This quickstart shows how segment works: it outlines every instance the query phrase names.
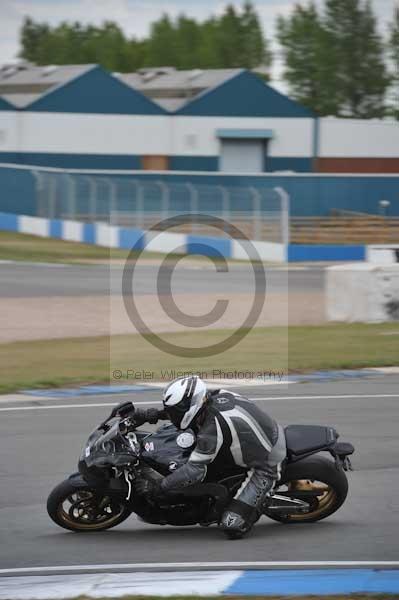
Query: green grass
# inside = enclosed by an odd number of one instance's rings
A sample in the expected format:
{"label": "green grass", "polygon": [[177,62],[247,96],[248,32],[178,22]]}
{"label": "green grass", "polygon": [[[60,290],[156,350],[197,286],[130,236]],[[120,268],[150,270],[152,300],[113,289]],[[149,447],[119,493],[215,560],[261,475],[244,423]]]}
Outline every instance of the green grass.
{"label": "green grass", "polygon": [[10,260],[40,262],[75,262],[81,260],[89,260],[98,259],[106,261],[111,257],[122,258],[126,257],[126,251],[110,249],[92,245],[66,241],[52,238],[43,238],[38,236],[8,232],[0,232],[0,260]]}
{"label": "green grass", "polygon": [[[110,259],[126,259],[129,251],[118,249],[111,249],[94,245],[68,241],[52,238],[44,238],[32,235],[0,231],[0,260],[8,260],[38,262],[51,262],[72,263],[98,260],[106,262]],[[159,253],[145,252],[141,256],[149,258],[155,258],[165,256]]]}
{"label": "green grass", "polygon": [[[107,262],[111,259],[126,259],[130,250],[103,247],[51,238],[46,238],[32,235],[0,231],[0,260],[6,260],[36,262],[69,263],[75,264],[96,261]],[[152,259],[165,258],[165,254],[156,252],[134,252],[133,256],[140,256],[140,259]],[[189,257],[197,261],[209,261],[207,257],[195,255]],[[238,263],[247,261],[229,259],[229,263]],[[170,254],[168,258],[172,258],[176,255]],[[217,257],[215,262],[220,262]]]}
{"label": "green grass", "polygon": [[[7,343],[0,345],[0,392],[8,392],[25,388],[53,387],[76,384],[108,382],[121,383],[139,383],[142,378],[126,377],[127,369],[139,375],[142,370],[150,372],[155,381],[166,378],[165,371],[173,369],[205,372],[210,379],[214,376],[213,370],[231,371],[239,370],[284,372],[297,373],[315,370],[387,366],[397,366],[399,362],[399,323],[393,324],[386,323],[373,325],[357,324],[334,324],[323,326],[291,327],[287,329],[278,327],[254,329],[247,337],[231,349],[218,356],[196,359],[175,357],[156,349],[139,335],[116,336],[110,341],[108,337],[75,338]],[[208,331],[206,332],[165,334],[163,338],[175,344],[202,346],[219,340],[223,331]],[[116,369],[123,371],[123,377],[118,380],[112,379],[111,372]]]}

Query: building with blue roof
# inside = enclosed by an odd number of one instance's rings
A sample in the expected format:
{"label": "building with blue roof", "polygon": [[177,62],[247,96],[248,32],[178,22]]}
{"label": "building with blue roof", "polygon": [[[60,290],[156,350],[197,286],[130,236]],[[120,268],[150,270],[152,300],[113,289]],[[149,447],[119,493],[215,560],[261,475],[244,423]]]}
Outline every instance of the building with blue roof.
{"label": "building with blue roof", "polygon": [[170,67],[144,69],[132,74],[110,74],[97,65],[36,66],[26,62],[0,68],[0,162],[84,169],[110,169],[241,173],[286,172],[399,172],[399,126],[391,122],[319,118],[309,110],[276,90],[253,72],[241,69],[220,69],[180,71]]}

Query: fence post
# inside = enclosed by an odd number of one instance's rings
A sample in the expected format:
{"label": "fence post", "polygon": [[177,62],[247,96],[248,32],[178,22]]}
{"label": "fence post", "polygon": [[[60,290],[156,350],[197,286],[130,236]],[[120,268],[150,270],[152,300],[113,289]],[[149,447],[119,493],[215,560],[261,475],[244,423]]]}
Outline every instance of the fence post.
{"label": "fence post", "polygon": [[35,189],[36,211],[36,215],[40,217],[48,217],[49,215],[44,213],[49,212],[44,210],[43,201],[43,175],[40,171],[30,170],[31,173],[34,178],[35,184]]}
{"label": "fence post", "polygon": [[117,214],[117,191],[116,182],[111,179],[113,178],[108,178],[107,180],[109,188],[109,223],[112,225],[119,224],[114,222]]}
{"label": "fence post", "polygon": [[89,183],[90,194],[89,197],[89,219],[91,222],[95,222],[97,213],[96,199],[97,199],[96,192],[97,194],[97,184],[95,178],[89,176],[87,179]]}
{"label": "fence post", "polygon": [[[190,209],[192,215],[196,215],[199,213],[199,209],[198,190],[194,185],[190,183],[186,183],[186,187],[189,189],[190,195],[190,200],[191,204]],[[193,218],[191,222],[191,231],[193,234],[196,230],[196,224],[194,218]]]}
{"label": "fence post", "polygon": [[219,186],[220,191],[221,189],[222,199],[222,217],[224,221],[225,224],[224,229],[226,234],[229,234],[229,226],[228,224],[226,228],[226,223],[230,224],[229,220],[230,218],[230,194],[228,190],[225,186]]}
{"label": "fence post", "polygon": [[135,180],[134,183],[135,185],[137,201],[136,206],[136,227],[141,230],[145,229],[144,224],[144,188],[139,181]]}
{"label": "fence post", "polygon": [[73,175],[65,173],[69,183],[68,206],[68,211],[67,216],[73,220],[76,216],[76,183]]}
{"label": "fence post", "polygon": [[159,181],[156,182],[157,186],[158,185],[161,190],[162,197],[161,198],[161,202],[162,208],[161,212],[162,216],[162,220],[163,220],[167,219],[169,215],[170,201],[170,191],[168,186],[165,182]]}
{"label": "fence post", "polygon": [[253,230],[254,240],[261,240],[262,237],[261,232],[261,197],[259,192],[256,188],[252,187],[250,189],[252,194],[253,200]]}
{"label": "fence post", "polygon": [[284,189],[280,187],[273,188],[280,197],[281,205],[281,232],[282,242],[287,249],[290,242],[290,198],[288,194]]}

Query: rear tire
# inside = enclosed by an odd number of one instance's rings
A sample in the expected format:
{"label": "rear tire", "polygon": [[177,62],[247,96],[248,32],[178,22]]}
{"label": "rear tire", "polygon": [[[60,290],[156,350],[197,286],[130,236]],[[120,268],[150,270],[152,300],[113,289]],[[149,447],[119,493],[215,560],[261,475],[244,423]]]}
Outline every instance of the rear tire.
{"label": "rear tire", "polygon": [[310,482],[319,482],[325,486],[325,492],[320,495],[308,513],[300,513],[289,515],[276,513],[265,509],[263,514],[276,521],[287,524],[300,523],[310,523],[319,521],[328,517],[337,511],[345,501],[348,493],[348,481],[345,473],[342,468],[337,468],[335,463],[327,458],[319,456],[314,456],[289,465],[283,474],[281,479],[275,489],[277,495],[279,488],[289,485],[296,486],[293,482],[304,481],[309,482],[309,486],[313,486]]}
{"label": "rear tire", "polygon": [[112,498],[106,495],[102,495],[85,484],[73,485],[69,480],[65,480],[54,488],[47,499],[47,511],[51,519],[62,528],[76,532],[82,532],[103,531],[111,528],[121,523],[131,514],[131,510],[120,500]]}

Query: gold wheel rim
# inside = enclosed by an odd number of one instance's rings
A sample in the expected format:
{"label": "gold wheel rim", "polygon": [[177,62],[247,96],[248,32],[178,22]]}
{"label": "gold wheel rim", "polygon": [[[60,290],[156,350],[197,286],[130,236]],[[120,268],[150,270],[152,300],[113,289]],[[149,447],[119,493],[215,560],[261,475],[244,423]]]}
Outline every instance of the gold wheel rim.
{"label": "gold wheel rim", "polygon": [[120,506],[120,508],[116,514],[112,514],[109,519],[104,519],[98,522],[84,523],[80,521],[74,520],[64,508],[64,503],[71,500],[68,499],[79,493],[80,492],[75,492],[75,494],[71,494],[59,503],[57,510],[58,517],[67,525],[71,527],[76,530],[87,530],[85,531],[100,529],[104,528],[105,524],[108,527],[112,525],[115,521],[119,519],[123,511],[123,505]]}
{"label": "gold wheel rim", "polygon": [[337,495],[334,489],[330,486],[322,482],[316,482],[309,480],[299,480],[297,481],[289,482],[288,487],[293,486],[291,489],[303,490],[320,491],[320,495],[317,496],[318,503],[316,508],[305,513],[301,513],[293,514],[288,517],[290,521],[298,521],[298,522],[320,517],[325,512],[327,512],[336,501]]}

